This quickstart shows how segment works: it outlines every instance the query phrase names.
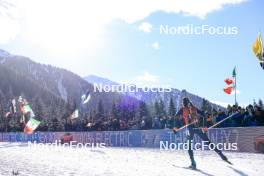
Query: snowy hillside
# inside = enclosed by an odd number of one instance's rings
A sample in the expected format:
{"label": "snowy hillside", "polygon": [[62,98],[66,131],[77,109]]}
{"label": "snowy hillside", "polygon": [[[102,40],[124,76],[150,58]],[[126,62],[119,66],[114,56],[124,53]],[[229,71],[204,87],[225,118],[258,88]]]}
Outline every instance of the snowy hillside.
{"label": "snowy hillside", "polygon": [[1,49],[0,50],[0,64],[2,64],[6,61],[6,57],[9,57],[10,55],[11,54]]}
{"label": "snowy hillside", "polygon": [[13,143],[0,143],[0,170],[1,176],[8,176],[12,175],[12,172],[16,173],[20,176],[52,176],[56,175],[65,176],[162,176],[188,176],[192,175],[197,176],[247,176],[259,176],[263,174],[264,170],[263,166],[264,156],[260,154],[234,153],[225,153],[234,164],[233,166],[227,164],[217,157],[216,153],[203,151],[195,152],[198,169],[198,171],[190,170],[185,167],[189,165],[189,160],[187,152],[179,151],[161,151],[158,149],[134,148],[114,148],[96,149],[92,150],[88,149],[69,149],[59,150],[58,148],[50,147],[46,149],[37,148],[33,149],[28,148],[27,144]]}
{"label": "snowy hillside", "polygon": [[[10,54],[6,51],[0,49],[0,65],[1,69],[0,71],[2,74],[0,76],[2,83],[0,83],[0,94],[7,95],[10,93],[9,97],[17,97],[22,94],[30,101],[32,101],[33,106],[37,106],[34,100],[35,99],[39,98],[42,102],[44,99],[44,103],[38,103],[46,105],[41,109],[52,111],[49,106],[53,106],[50,102],[55,104],[60,107],[59,103],[53,101],[54,97],[60,101],[61,106],[65,106],[62,104],[69,103],[74,109],[74,103],[80,104],[81,99],[81,95],[88,90],[90,90],[93,98],[91,100],[83,110],[88,113],[89,109],[92,110],[96,109],[98,103],[102,99],[102,103],[107,111],[111,110],[112,102],[120,98],[120,95],[113,93],[103,93],[105,92],[95,93],[93,91],[93,86],[76,74],[68,70],[49,65],[42,64],[35,62],[29,58],[22,56]],[[2,103],[7,104],[8,97],[4,97]],[[46,92],[45,96],[43,95],[42,91]],[[70,110],[69,109],[61,108],[65,110]],[[55,115],[56,119],[59,115]],[[46,117],[48,115],[43,115]]]}
{"label": "snowy hillside", "polygon": [[10,56],[10,52],[9,54],[7,51],[0,49],[0,57],[6,57]]}
{"label": "snowy hillside", "polygon": [[102,83],[102,85],[119,85],[119,83],[112,81],[108,79],[99,77],[94,75],[90,75],[86,77],[83,78],[90,83],[94,84],[95,83]]}

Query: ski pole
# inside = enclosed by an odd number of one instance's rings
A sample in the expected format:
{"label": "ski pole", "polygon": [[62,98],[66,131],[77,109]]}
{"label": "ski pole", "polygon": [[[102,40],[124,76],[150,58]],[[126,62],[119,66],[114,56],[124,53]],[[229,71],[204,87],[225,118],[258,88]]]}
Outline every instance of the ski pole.
{"label": "ski pole", "polygon": [[204,131],[202,132],[208,132],[208,130],[213,128],[217,126],[228,119],[234,116],[235,115],[239,114],[238,113],[234,113],[236,114],[233,114],[225,118],[213,125],[207,128],[200,128]]}
{"label": "ski pole", "polygon": [[224,119],[223,119],[210,127],[207,129],[215,128],[213,127],[217,126],[228,119],[234,116],[235,115],[239,114],[238,113],[234,113],[236,114],[233,114],[229,116]]}
{"label": "ski pole", "polygon": [[173,132],[176,133],[181,130],[197,122],[198,121],[193,121],[193,122],[183,126],[182,127],[175,130],[174,129],[173,127]]}

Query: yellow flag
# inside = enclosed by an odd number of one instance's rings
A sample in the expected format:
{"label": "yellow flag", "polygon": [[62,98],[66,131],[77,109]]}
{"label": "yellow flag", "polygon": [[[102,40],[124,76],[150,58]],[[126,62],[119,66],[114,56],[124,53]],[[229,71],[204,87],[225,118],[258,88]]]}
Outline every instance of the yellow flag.
{"label": "yellow flag", "polygon": [[260,33],[259,33],[257,38],[255,42],[253,44],[253,51],[257,58],[261,61],[262,61],[263,52],[263,48],[262,41]]}

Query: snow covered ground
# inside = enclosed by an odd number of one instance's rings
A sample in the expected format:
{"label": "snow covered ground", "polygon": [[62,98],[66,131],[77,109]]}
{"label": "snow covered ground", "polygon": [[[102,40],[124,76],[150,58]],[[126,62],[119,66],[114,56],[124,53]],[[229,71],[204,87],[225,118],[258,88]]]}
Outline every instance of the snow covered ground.
{"label": "snow covered ground", "polygon": [[11,176],[13,171],[18,173],[19,176],[62,176],[66,175],[73,176],[154,176],[167,176],[171,175],[175,176],[196,175],[200,176],[203,175],[209,176],[214,175],[225,176],[242,176],[246,175],[259,176],[264,174],[264,154],[233,153],[225,153],[235,166],[231,166],[222,161],[214,152],[208,151],[196,151],[195,156],[199,171],[195,171],[184,168],[189,165],[189,159],[186,151],[161,151],[158,149],[134,148],[123,148],[87,149],[72,149],[68,148],[62,149],[54,147],[30,149],[27,144],[17,143],[0,143],[0,176]]}

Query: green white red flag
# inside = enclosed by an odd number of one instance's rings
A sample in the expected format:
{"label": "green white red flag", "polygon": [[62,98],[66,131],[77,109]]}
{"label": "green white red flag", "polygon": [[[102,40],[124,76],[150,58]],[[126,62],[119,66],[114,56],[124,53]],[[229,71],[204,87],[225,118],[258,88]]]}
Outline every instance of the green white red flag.
{"label": "green white red flag", "polygon": [[227,94],[231,94],[233,90],[233,87],[231,86],[224,88],[224,92]]}
{"label": "green white red flag", "polygon": [[236,71],[236,67],[235,66],[232,72],[232,78],[228,78],[223,81],[227,84],[227,88],[226,86],[223,90],[225,93],[230,95],[232,92],[232,91],[236,89],[236,75],[237,75]]}
{"label": "green white red flag", "polygon": [[21,110],[23,114],[27,114],[27,113],[32,111],[31,107],[29,105],[25,105],[21,107]]}
{"label": "green white red flag", "polygon": [[37,127],[38,127],[41,122],[32,117],[31,117],[27,123],[24,129],[24,133],[28,134],[32,134]]}
{"label": "green white red flag", "polygon": [[229,85],[233,84],[234,80],[233,82],[233,79],[228,78],[224,80],[227,85]]}

